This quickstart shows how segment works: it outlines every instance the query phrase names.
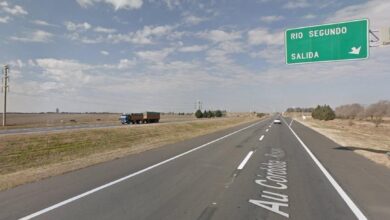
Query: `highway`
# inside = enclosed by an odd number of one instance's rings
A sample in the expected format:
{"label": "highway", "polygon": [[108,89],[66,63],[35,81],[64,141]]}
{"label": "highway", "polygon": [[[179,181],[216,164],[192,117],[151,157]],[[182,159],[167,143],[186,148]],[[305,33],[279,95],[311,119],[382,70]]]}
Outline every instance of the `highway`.
{"label": "highway", "polygon": [[235,219],[345,219],[390,219],[390,173],[388,169],[378,165],[348,150],[342,150],[336,143],[295,121],[291,124],[291,118],[282,118],[282,124],[272,124],[274,117],[243,125],[141,153],[115,160],[0,192],[0,219],[161,219],[200,220],[215,219],[220,220]]}

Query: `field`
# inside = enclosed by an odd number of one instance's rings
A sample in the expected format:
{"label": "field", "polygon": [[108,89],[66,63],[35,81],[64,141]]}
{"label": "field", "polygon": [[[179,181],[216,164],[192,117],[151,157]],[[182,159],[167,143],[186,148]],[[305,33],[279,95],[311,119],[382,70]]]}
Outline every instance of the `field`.
{"label": "field", "polygon": [[390,168],[390,155],[385,154],[390,152],[390,118],[384,118],[384,122],[377,127],[371,122],[367,120],[355,120],[337,119],[329,121],[314,120],[308,115],[304,121],[299,113],[292,116],[300,122],[328,137],[346,149],[353,151],[377,163],[381,164]]}
{"label": "field", "polygon": [[[120,113],[68,113],[26,113],[8,113],[7,116],[7,129],[18,128],[43,127],[49,127],[70,125],[89,124],[119,124]],[[161,114],[161,122],[183,121],[195,119],[193,115]],[[2,121],[2,114],[0,114],[0,121]],[[4,129],[2,126],[0,129]]]}
{"label": "field", "polygon": [[239,117],[229,117],[217,119],[204,119],[195,121],[154,124],[147,126],[128,126],[106,129],[98,129],[39,134],[31,134],[0,136],[0,190],[66,172],[128,155],[134,153],[140,152],[202,135],[250,121],[258,120],[258,118],[249,116],[241,116]]}

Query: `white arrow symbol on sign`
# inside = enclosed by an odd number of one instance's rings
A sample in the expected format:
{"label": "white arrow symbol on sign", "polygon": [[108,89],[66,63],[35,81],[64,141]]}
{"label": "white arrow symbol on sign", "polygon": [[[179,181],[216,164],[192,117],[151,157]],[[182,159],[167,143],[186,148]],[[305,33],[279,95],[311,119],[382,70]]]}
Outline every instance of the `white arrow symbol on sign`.
{"label": "white arrow symbol on sign", "polygon": [[357,48],[356,47],[352,47],[350,52],[348,53],[350,54],[359,55],[360,53],[361,46]]}

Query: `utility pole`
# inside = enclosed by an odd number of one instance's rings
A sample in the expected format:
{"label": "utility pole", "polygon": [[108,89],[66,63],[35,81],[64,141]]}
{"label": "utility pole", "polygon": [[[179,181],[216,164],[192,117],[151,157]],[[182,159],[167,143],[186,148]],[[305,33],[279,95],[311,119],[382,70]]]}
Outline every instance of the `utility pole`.
{"label": "utility pole", "polygon": [[9,79],[9,75],[8,77],[9,71],[9,67],[8,65],[4,65],[3,72],[3,85],[2,90],[4,94],[4,101],[3,118],[2,123],[3,127],[6,126],[6,110],[7,96],[7,92],[9,89],[9,84],[8,86]]}

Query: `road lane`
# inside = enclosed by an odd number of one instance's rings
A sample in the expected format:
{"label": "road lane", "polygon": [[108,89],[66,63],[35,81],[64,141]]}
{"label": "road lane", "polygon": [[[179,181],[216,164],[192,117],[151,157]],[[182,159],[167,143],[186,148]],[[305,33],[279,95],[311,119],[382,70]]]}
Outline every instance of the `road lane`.
{"label": "road lane", "polygon": [[208,147],[194,151],[169,163],[154,168],[134,178],[126,180],[106,189],[96,192],[66,205],[40,215],[38,219],[126,219],[197,219],[213,199],[218,197],[224,190],[226,185],[231,181],[232,173],[236,168],[238,163],[250,148],[243,144],[249,139],[253,139],[253,134],[259,127],[255,126],[233,136],[231,136],[214,143]]}
{"label": "road lane", "polygon": [[[145,168],[191,149],[195,147],[216,139],[241,128],[245,127],[250,124],[247,124],[206,135],[186,141],[175,144],[168,145],[163,147],[145,152],[141,154],[132,155],[116,160],[100,164],[73,172],[51,178],[38,182],[22,186],[0,193],[0,209],[5,211],[0,213],[0,219],[13,219],[27,215],[79,194],[100,186],[106,183]],[[258,127],[267,126],[269,118],[261,122]],[[242,146],[238,144],[237,149],[240,149]],[[255,134],[249,133],[249,136]]]}
{"label": "road lane", "polygon": [[[270,208],[277,203],[282,203],[289,206],[281,206],[277,209],[282,213],[287,213],[290,219],[356,219],[350,210],[315,164],[303,150],[299,143],[285,124],[279,125],[274,124],[261,142],[257,141],[256,152],[229,190],[225,193],[222,199],[218,202],[219,206],[214,214],[212,219],[289,219],[282,215],[274,211],[269,210],[250,202],[250,200],[262,201],[262,205],[267,201]],[[267,165],[270,160],[280,161],[286,163],[287,172],[286,177],[287,182],[278,183],[267,179]],[[287,195],[288,202],[282,202],[264,197],[263,196],[275,197],[280,199]],[[262,184],[282,188],[276,189],[258,184],[259,180],[263,181]],[[276,193],[284,196],[281,197],[273,195]],[[283,189],[282,184],[286,185],[287,189]]]}
{"label": "road lane", "polygon": [[[254,126],[197,150],[129,179],[123,181],[40,215],[35,219],[204,219],[288,219],[350,219],[357,219],[353,213],[290,130],[286,124],[271,124],[273,117]],[[0,219],[13,219],[30,214],[73,196],[104,184],[174,156],[221,137],[239,128],[235,128],[162,148],[84,169],[37,183],[25,185],[0,194],[0,209],[5,211],[0,213]],[[370,192],[370,188],[353,189],[353,193],[348,186],[347,191],[353,200],[363,189]],[[304,128],[294,127],[304,142],[308,137]],[[374,206],[363,206],[360,200],[356,203],[365,212]],[[312,138],[327,143],[327,139],[315,138],[318,134],[310,132]],[[327,158],[318,157],[328,170]],[[344,179],[336,174],[335,179],[344,184]],[[65,188],[61,193],[55,194],[54,189],[61,191],[61,182]],[[371,219],[382,219],[374,214]],[[310,142],[309,147],[320,144]],[[295,121],[292,126],[299,126]],[[330,169],[330,173],[338,172]],[[374,208],[383,204],[375,204]],[[52,186],[46,192],[47,186]],[[81,178],[84,174],[88,177]]]}

